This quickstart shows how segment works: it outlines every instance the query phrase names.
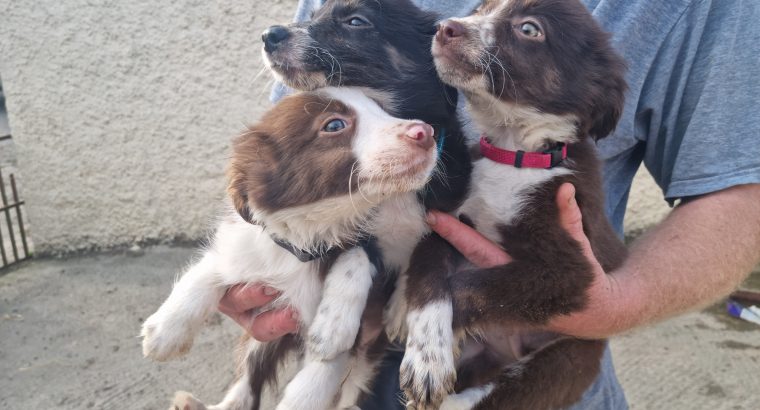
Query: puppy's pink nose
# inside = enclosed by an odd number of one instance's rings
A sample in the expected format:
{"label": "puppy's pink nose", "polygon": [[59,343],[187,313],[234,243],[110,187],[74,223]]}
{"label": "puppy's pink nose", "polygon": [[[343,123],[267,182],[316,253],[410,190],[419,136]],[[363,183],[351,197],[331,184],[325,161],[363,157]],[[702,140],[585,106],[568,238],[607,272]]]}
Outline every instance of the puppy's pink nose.
{"label": "puppy's pink nose", "polygon": [[464,26],[462,24],[452,20],[446,20],[438,25],[438,29],[435,37],[437,41],[441,42],[443,44],[447,44],[455,38],[460,37],[464,34],[465,30]]}
{"label": "puppy's pink nose", "polygon": [[428,149],[432,147],[434,143],[433,137],[434,133],[433,127],[425,123],[415,123],[410,125],[409,125],[405,133],[405,137],[412,142],[424,149]]}

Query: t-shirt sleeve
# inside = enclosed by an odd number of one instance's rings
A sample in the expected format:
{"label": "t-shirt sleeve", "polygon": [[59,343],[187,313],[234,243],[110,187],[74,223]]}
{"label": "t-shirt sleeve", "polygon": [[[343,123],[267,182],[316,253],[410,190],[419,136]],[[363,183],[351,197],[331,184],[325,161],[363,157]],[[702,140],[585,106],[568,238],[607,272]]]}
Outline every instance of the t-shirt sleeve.
{"label": "t-shirt sleeve", "polygon": [[[324,0],[299,0],[293,20],[295,22],[301,22],[309,20],[313,12],[319,8],[324,2]],[[293,92],[293,90],[276,80],[270,92],[270,101],[274,103],[280,100],[284,96]]]}
{"label": "t-shirt sleeve", "polygon": [[754,23],[760,20],[760,1],[695,1],[684,13],[663,44],[650,70],[637,111],[637,125],[646,135],[645,163],[669,201],[681,198],[709,193],[740,184],[760,183],[760,60],[756,49],[760,41],[760,25]]}

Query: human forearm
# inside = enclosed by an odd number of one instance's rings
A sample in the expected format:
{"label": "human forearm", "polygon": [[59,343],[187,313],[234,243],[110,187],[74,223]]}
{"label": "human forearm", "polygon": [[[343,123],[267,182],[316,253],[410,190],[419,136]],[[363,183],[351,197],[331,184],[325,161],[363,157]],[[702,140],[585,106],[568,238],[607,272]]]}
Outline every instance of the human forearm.
{"label": "human forearm", "polygon": [[662,320],[683,312],[703,307],[724,296],[737,287],[760,258],[760,185],[743,185],[710,194],[677,207],[663,222],[632,244],[629,257],[620,269],[609,274],[608,280],[591,293],[591,302],[588,310],[552,321],[552,328],[581,337],[606,337],[629,330],[637,326]]}
{"label": "human forearm", "polygon": [[742,185],[714,193],[691,201],[676,208],[662,223],[631,246],[630,255],[620,272],[613,274],[622,289],[633,290],[632,298],[624,297],[618,315],[623,316],[620,323],[625,325],[621,330],[652,321],[664,319],[685,311],[703,307],[726,295],[738,286],[760,259],[760,185]]}

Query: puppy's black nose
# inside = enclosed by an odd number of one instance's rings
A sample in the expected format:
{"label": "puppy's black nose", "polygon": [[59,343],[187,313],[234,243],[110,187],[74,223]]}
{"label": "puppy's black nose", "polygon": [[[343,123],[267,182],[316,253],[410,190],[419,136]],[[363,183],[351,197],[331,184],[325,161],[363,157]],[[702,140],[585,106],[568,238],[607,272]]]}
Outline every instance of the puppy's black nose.
{"label": "puppy's black nose", "polygon": [[283,26],[276,25],[270,27],[264,31],[262,35],[262,39],[264,43],[264,48],[266,52],[270,53],[276,50],[279,44],[281,43],[290,36],[290,34],[287,28]]}

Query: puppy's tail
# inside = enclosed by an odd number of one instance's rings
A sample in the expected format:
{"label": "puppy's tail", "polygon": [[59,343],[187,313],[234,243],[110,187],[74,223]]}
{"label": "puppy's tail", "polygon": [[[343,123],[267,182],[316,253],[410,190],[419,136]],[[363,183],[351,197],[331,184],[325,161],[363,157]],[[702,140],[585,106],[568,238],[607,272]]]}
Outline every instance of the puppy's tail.
{"label": "puppy's tail", "polygon": [[284,361],[291,351],[300,351],[301,340],[298,336],[290,334],[283,337],[276,341],[261,344],[260,348],[250,351],[247,360],[247,370],[249,377],[249,383],[253,399],[252,410],[259,410],[263,391],[265,384],[276,385],[279,367]]}

